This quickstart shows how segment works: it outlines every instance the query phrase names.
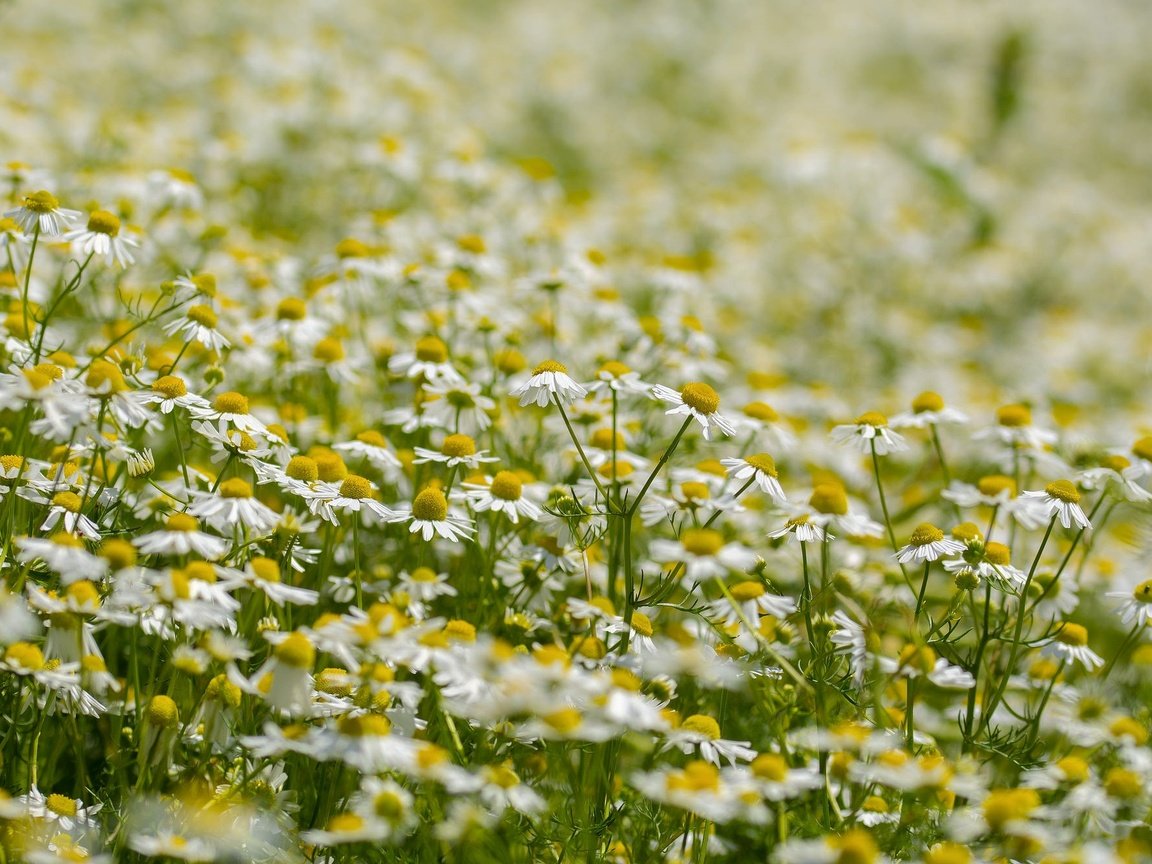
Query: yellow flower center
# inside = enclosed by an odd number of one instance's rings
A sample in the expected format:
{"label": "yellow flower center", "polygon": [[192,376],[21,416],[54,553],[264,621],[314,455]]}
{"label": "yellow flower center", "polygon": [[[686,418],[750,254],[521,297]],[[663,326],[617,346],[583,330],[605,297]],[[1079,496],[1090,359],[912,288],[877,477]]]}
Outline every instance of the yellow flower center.
{"label": "yellow flower center", "polygon": [[1070,481],[1062,479],[1054,481],[1045,487],[1045,492],[1051,497],[1059,500],[1065,503],[1075,504],[1079,502],[1081,497],[1075,486]]}
{"label": "yellow flower center", "polygon": [[47,809],[58,815],[66,817],[75,817],[77,813],[77,807],[76,800],[72,799],[60,794],[53,793],[46,797],[45,804]]}
{"label": "yellow flower center", "polygon": [[1152,603],[1152,579],[1141,582],[1134,590],[1133,597],[1137,602],[1144,603]]}
{"label": "yellow flower center", "polygon": [[990,497],[995,497],[1006,491],[1010,495],[1015,495],[1016,491],[1016,485],[1013,478],[1003,475],[989,475],[980,478],[977,482],[977,488],[981,494]]}
{"label": "yellow flower center", "polygon": [[845,515],[848,511],[848,505],[846,493],[843,487],[837,483],[820,483],[815,488],[809,500],[810,506],[819,513],[831,515]]}
{"label": "yellow flower center", "polygon": [[137,558],[136,548],[129,542],[118,538],[109,538],[100,545],[99,555],[108,561],[113,570],[120,570],[135,565]]}
{"label": "yellow flower center", "polygon": [[772,457],[766,453],[761,453],[746,457],[744,461],[760,472],[774,478],[778,477],[778,471]]}
{"label": "yellow flower center", "polygon": [[752,771],[757,777],[775,782],[781,782],[786,779],[788,771],[788,765],[781,755],[773,753],[763,753],[756,757],[750,765]]}
{"label": "yellow flower center", "polygon": [[474,439],[468,435],[460,434],[447,435],[441,446],[441,454],[452,458],[463,458],[475,455],[476,451],[476,445]]}
{"label": "yellow flower center", "polygon": [[870,834],[864,829],[854,828],[832,841],[839,852],[834,864],[872,864],[877,860],[879,853],[878,847]]}
{"label": "yellow flower center", "polygon": [[1140,746],[1144,746],[1150,737],[1146,726],[1131,716],[1121,716],[1113,720],[1109,727],[1109,732],[1115,737],[1130,737]]}
{"label": "yellow flower center", "polygon": [[334,337],[327,337],[318,341],[315,346],[313,352],[313,358],[324,363],[334,363],[344,359],[346,355],[342,342],[338,339]]}
{"label": "yellow flower center", "polygon": [[27,670],[37,671],[45,667],[45,659],[41,650],[38,646],[25,642],[16,642],[9,646],[5,652],[5,660]]}
{"label": "yellow flower center", "polygon": [[389,444],[382,434],[374,430],[366,430],[357,434],[356,440],[362,443],[381,448],[386,448]]}
{"label": "yellow flower center", "polygon": [[631,372],[631,368],[619,361],[609,361],[600,368],[599,372],[606,374],[614,378],[619,378]]}
{"label": "yellow flower center", "polygon": [[327,830],[332,833],[354,833],[363,829],[364,825],[364,820],[359,815],[349,812],[334,815],[329,821],[327,825]]}
{"label": "yellow flower center", "polygon": [[199,527],[199,522],[197,518],[187,513],[173,512],[167,517],[165,525],[166,529],[170,531],[181,531],[186,532],[197,531]]}
{"label": "yellow flower center", "polygon": [[1032,421],[1031,411],[1026,405],[1020,404],[1011,404],[1003,406],[997,410],[997,421],[1001,426],[1010,427],[1022,427],[1031,425]]}
{"label": "yellow flower center", "polygon": [[179,712],[175,701],[166,695],[159,694],[153,697],[148,704],[145,713],[146,720],[153,725],[162,728],[171,728],[179,722]]}
{"label": "yellow flower center", "polygon": [[682,771],[669,774],[666,780],[666,787],[671,791],[699,792],[709,790],[714,791],[719,789],[719,772],[716,767],[702,760],[694,760],[686,765]]}
{"label": "yellow flower center", "polygon": [[651,637],[654,631],[651,619],[646,614],[635,610],[632,614],[631,625],[633,629],[642,636],[647,637]]}
{"label": "yellow flower center", "polygon": [[1069,622],[1065,622],[1062,628],[1056,637],[1057,641],[1063,644],[1075,647],[1082,647],[1087,645],[1088,639],[1088,633],[1085,627],[1081,625]]}
{"label": "yellow flower center", "polygon": [[217,395],[213,402],[213,407],[215,411],[225,414],[249,414],[249,401],[247,397],[240,393],[233,391],[229,391]]}
{"label": "yellow flower center", "polygon": [[1006,566],[1010,564],[1010,558],[1011,550],[1007,545],[993,541],[986,544],[984,552],[985,560],[994,565],[999,566]]}
{"label": "yellow flower center", "polygon": [[923,864],[971,864],[972,858],[970,850],[965,846],[951,842],[943,842],[935,845],[926,853]]}
{"label": "yellow flower center", "polygon": [[96,390],[106,390],[113,393],[127,389],[121,370],[114,364],[106,360],[95,360],[89,369],[86,380],[88,386]]}
{"label": "yellow flower center", "polygon": [[58,199],[51,193],[45,190],[41,190],[24,196],[23,201],[23,207],[34,213],[41,214],[50,213],[58,209],[60,205]]}
{"label": "yellow flower center", "polygon": [[248,563],[256,577],[268,582],[277,583],[281,582],[281,571],[278,562],[273,559],[262,556],[256,556]]}
{"label": "yellow flower center", "polygon": [[1119,767],[1114,767],[1108,771],[1104,779],[1104,788],[1111,797],[1121,799],[1132,799],[1141,795],[1144,790],[1144,783],[1140,774],[1134,771]]}
{"label": "yellow flower center", "polygon": [[285,473],[289,478],[308,483],[316,481],[319,475],[319,470],[315,460],[307,456],[298,455],[291,458],[285,468]]}
{"label": "yellow flower center", "polygon": [[383,791],[375,796],[373,800],[373,810],[377,816],[391,822],[397,822],[404,814],[406,809],[402,798],[393,791]]}
{"label": "yellow flower center", "polygon": [[521,479],[515,473],[508,471],[500,471],[495,476],[490,487],[490,492],[493,497],[509,501],[515,501],[520,499],[523,491]]}
{"label": "yellow flower center", "polygon": [[855,425],[867,425],[875,427],[882,427],[886,426],[888,422],[886,416],[878,412],[867,412],[855,418]]}
{"label": "yellow flower center", "polygon": [[1146,436],[1137,440],[1133,445],[1131,449],[1133,454],[1139,458],[1152,462],[1152,436]]}
{"label": "yellow flower center", "polygon": [[228,498],[251,498],[253,494],[252,488],[250,484],[240,478],[230,478],[220,484],[218,491],[221,497]]}
{"label": "yellow flower center", "polygon": [[176,376],[170,375],[159,377],[152,385],[152,389],[162,395],[167,399],[172,399],[184,396],[188,393],[184,380]]}
{"label": "yellow flower center", "polygon": [[91,212],[86,228],[91,232],[108,235],[114,237],[118,235],[121,225],[119,218],[114,214],[110,212],[101,210]]}
{"label": "yellow flower center", "polygon": [[278,661],[290,667],[301,669],[311,669],[315,661],[315,648],[307,636],[298,632],[293,632],[274,648],[274,655]]}
{"label": "yellow flower center", "polygon": [[363,715],[350,716],[346,715],[337,722],[337,731],[342,735],[355,738],[387,736],[391,733],[391,724],[387,717],[376,714],[361,714]]}
{"label": "yellow flower center", "polygon": [[456,237],[456,242],[459,248],[463,251],[475,254],[483,254],[486,250],[486,244],[484,240],[480,235],[474,234],[467,234]]}
{"label": "yellow flower center", "polygon": [[445,343],[437,337],[427,335],[416,342],[415,351],[417,359],[423,362],[442,363],[446,361],[448,355]]}
{"label": "yellow flower center", "polygon": [[80,497],[75,493],[68,491],[55,494],[52,499],[52,505],[58,507],[72,513],[79,513],[81,508],[82,503]]}
{"label": "yellow flower center", "polygon": [[566,707],[542,716],[544,722],[561,734],[569,734],[576,730],[582,724],[582,715],[575,707]]}
{"label": "yellow flower center", "polygon": [[686,529],[681,536],[681,544],[688,553],[697,556],[711,556],[717,554],[724,546],[722,535],[717,531],[709,529]]}
{"label": "yellow flower center", "polygon": [[984,819],[993,830],[1000,830],[1009,822],[1025,819],[1041,804],[1038,793],[1032,789],[1002,789],[991,791],[983,803]]}
{"label": "yellow flower center", "polygon": [[937,412],[941,411],[945,406],[944,400],[938,393],[931,391],[924,391],[915,397],[912,401],[912,409],[914,413]]}
{"label": "yellow flower center", "polygon": [[1082,783],[1089,779],[1090,775],[1090,768],[1088,763],[1081,757],[1070,755],[1057,761],[1056,766],[1064,774],[1065,779],[1073,783]]}
{"label": "yellow flower center", "polygon": [[218,325],[218,317],[215,311],[211,306],[205,305],[194,305],[189,308],[186,313],[186,317],[190,320],[202,326],[213,329]]}
{"label": "yellow flower center", "polygon": [[742,603],[756,599],[766,594],[766,589],[760,582],[748,580],[739,583],[730,587],[730,592],[735,600]]}
{"label": "yellow flower center", "polygon": [[213,298],[217,295],[217,280],[215,275],[211,273],[201,273],[192,277],[191,281],[198,291],[208,297]]}
{"label": "yellow flower center", "polygon": [[910,539],[909,544],[915,546],[923,546],[942,541],[945,536],[943,531],[935,526],[928,523],[922,523],[915,528]]}
{"label": "yellow flower center", "polygon": [[971,522],[966,522],[956,525],[951,531],[952,537],[961,542],[967,543],[979,540],[982,536],[982,533],[978,526]]}
{"label": "yellow flower center", "polygon": [[335,482],[342,481],[349,473],[343,460],[339,453],[330,452],[316,452],[313,458],[317,467],[318,478],[325,482]]}
{"label": "yellow flower center", "polygon": [[[613,449],[613,434],[611,428],[599,428],[594,431],[590,437],[589,442],[592,447],[602,450],[609,450]],[[620,450],[625,449],[625,440],[622,433],[617,432],[615,438],[616,445],[615,449]]]}
{"label": "yellow flower center", "polygon": [[494,785],[507,789],[513,788],[521,783],[520,778],[510,766],[507,762],[502,764],[486,766],[484,772],[487,780]]}
{"label": "yellow flower center", "polygon": [[461,619],[450,619],[444,626],[443,632],[448,639],[456,641],[471,642],[476,642],[476,628],[471,623]]}
{"label": "yellow flower center", "polygon": [[415,520],[437,522],[445,520],[448,513],[448,505],[445,496],[439,489],[429,488],[420,492],[414,499],[411,510],[412,516]]}
{"label": "yellow flower center", "polygon": [[305,302],[298,298],[285,298],[278,303],[276,314],[277,320],[286,321],[296,321],[303,320],[306,316],[307,311]]}
{"label": "yellow flower center", "polygon": [[351,499],[363,499],[370,498],[372,494],[372,489],[370,481],[360,475],[350,474],[342,481],[340,488],[340,496]]}
{"label": "yellow flower center", "polygon": [[1116,454],[1104,456],[1100,461],[1101,466],[1119,473],[1131,466],[1131,462],[1126,457]]}
{"label": "yellow flower center", "polygon": [[565,374],[569,373],[567,367],[563,364],[553,360],[545,360],[538,364],[533,371],[533,376],[546,373]]}
{"label": "yellow flower center", "polygon": [[761,401],[754,401],[745,405],[742,410],[744,415],[757,420],[768,423],[776,423],[779,419],[779,413],[770,405]]}
{"label": "yellow flower center", "polygon": [[695,714],[685,719],[681,725],[682,729],[702,735],[711,740],[716,740],[721,738],[721,731],[718,722],[713,718],[707,715]]}
{"label": "yellow flower center", "polygon": [[706,500],[710,498],[710,492],[708,487],[705,483],[691,481],[681,484],[681,493],[688,502],[692,502],[702,500]]}
{"label": "yellow flower center", "polygon": [[335,250],[338,257],[342,259],[365,257],[369,255],[370,251],[369,247],[363,242],[355,238],[345,238],[337,243]]}
{"label": "yellow flower center", "polygon": [[680,396],[683,403],[692,409],[702,414],[714,414],[720,407],[720,398],[716,391],[708,384],[701,382],[691,382],[685,385],[680,392]]}

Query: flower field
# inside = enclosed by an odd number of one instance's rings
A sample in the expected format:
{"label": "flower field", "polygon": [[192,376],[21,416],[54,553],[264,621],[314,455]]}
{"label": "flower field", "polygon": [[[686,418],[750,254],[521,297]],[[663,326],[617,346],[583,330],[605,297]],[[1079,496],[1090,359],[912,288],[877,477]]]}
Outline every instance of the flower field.
{"label": "flower field", "polygon": [[1152,411],[1147,402],[1152,362],[1152,16],[1134,2],[796,4],[785,0],[520,0],[149,4],[0,2],[0,602],[0,862],[717,862],[781,864],[1134,864],[1152,859]]}

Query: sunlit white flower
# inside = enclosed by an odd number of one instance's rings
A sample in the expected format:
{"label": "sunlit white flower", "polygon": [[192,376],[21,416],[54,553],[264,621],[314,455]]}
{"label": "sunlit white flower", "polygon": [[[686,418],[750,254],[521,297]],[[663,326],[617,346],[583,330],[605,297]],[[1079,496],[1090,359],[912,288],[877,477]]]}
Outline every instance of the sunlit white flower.
{"label": "sunlit white flower", "polygon": [[1148,579],[1137,585],[1132,591],[1114,592],[1108,592],[1105,596],[1123,601],[1117,610],[1125,624],[1131,624],[1142,628],[1146,626],[1152,617],[1152,579]]}
{"label": "sunlit white flower", "polygon": [[278,521],[276,513],[253,497],[252,487],[237,476],[221,482],[216,492],[197,493],[187,513],[202,519],[218,531],[231,533],[238,526],[258,536],[268,534]]}
{"label": "sunlit white flower", "polygon": [[1064,528],[1070,528],[1074,523],[1083,530],[1090,527],[1089,521],[1079,504],[1081,496],[1074,484],[1067,480],[1057,480],[1047,485],[1043,491],[1025,491],[1022,497],[1034,499],[1042,503],[1050,516],[1056,516]]}
{"label": "sunlit white flower", "polygon": [[471,521],[464,517],[451,513],[443,492],[435,488],[427,488],[416,495],[409,509],[397,508],[389,521],[407,524],[411,534],[419,533],[426,542],[437,536],[452,542],[461,542],[468,539],[475,531],[475,527]]}
{"label": "sunlit white flower", "polygon": [[198,342],[212,351],[218,351],[231,345],[230,341],[216,329],[218,325],[218,315],[211,305],[198,304],[187,307],[183,318],[177,318],[164,327],[164,332],[171,336],[179,336],[185,340]]}
{"label": "sunlit white flower", "polygon": [[568,375],[567,368],[562,364],[552,360],[547,360],[537,365],[528,380],[511,390],[509,395],[519,398],[519,403],[522,407],[534,404],[542,408],[548,406],[553,399],[562,404],[571,402],[586,395],[588,391]]}
{"label": "sunlit white flower", "polygon": [[1091,671],[1104,665],[1104,660],[1088,647],[1088,631],[1084,626],[1070,622],[1064,622],[1059,630],[1042,651],[1047,654],[1051,654],[1064,660],[1080,663],[1086,670]]}
{"label": "sunlit white flower", "polygon": [[142,554],[181,556],[194,553],[208,560],[221,558],[231,545],[228,540],[199,531],[199,521],[191,514],[174,512],[168,515],[164,529],[145,533],[133,537],[131,541]]}
{"label": "sunlit white flower", "polygon": [[851,447],[864,454],[886,455],[890,453],[906,450],[907,445],[902,435],[892,430],[885,416],[877,412],[869,412],[858,417],[854,423],[838,425],[831,430],[831,438],[835,443]]}
{"label": "sunlit white flower", "polygon": [[672,403],[674,407],[666,411],[666,415],[683,415],[696,419],[701,426],[705,440],[710,440],[715,429],[730,437],[734,434],[735,428],[727,417],[719,413],[720,399],[716,391],[708,384],[701,382],[689,382],[679,391],[660,385],[653,385],[652,394],[662,401]]}
{"label": "sunlit white flower", "polygon": [[61,233],[65,227],[81,217],[81,212],[60,207],[58,200],[49,191],[41,190],[23,196],[20,207],[5,211],[4,216],[17,222],[26,233],[37,231],[43,236],[52,237]]}
{"label": "sunlit white flower", "polygon": [[688,583],[727,575],[731,571],[743,571],[755,564],[757,557],[755,553],[738,543],[726,543],[720,532],[710,529],[687,529],[682,532],[679,541],[656,540],[651,543],[650,553],[653,560],[663,563],[682,562],[684,566],[684,580]]}
{"label": "sunlit white flower", "polygon": [[482,463],[492,463],[500,461],[497,457],[487,455],[488,450],[477,450],[475,441],[471,436],[460,434],[452,434],[445,437],[438,451],[420,447],[414,448],[415,458],[413,464],[425,464],[431,462],[441,463],[452,469],[461,465],[471,469],[479,468]]}
{"label": "sunlit white flower", "polygon": [[767,453],[762,453],[740,458],[725,458],[720,461],[734,481],[745,482],[751,479],[760,490],[782,504],[786,499],[778,479],[778,474],[774,460]]}
{"label": "sunlit white flower", "polygon": [[75,229],[64,234],[61,239],[72,243],[76,253],[82,256],[103,256],[106,264],[111,265],[114,261],[123,269],[134,263],[134,258],[128,248],[140,245],[135,239],[121,235],[121,220],[113,213],[101,210],[91,212],[86,229]]}
{"label": "sunlit white flower", "polygon": [[464,484],[467,500],[476,512],[503,512],[512,523],[518,523],[521,517],[533,521],[539,520],[543,514],[539,506],[525,495],[523,482],[518,475],[510,471],[499,471],[488,486],[468,483]]}
{"label": "sunlit white flower", "polygon": [[967,423],[969,418],[963,412],[946,406],[942,397],[935,392],[925,391],[916,396],[912,401],[912,410],[895,415],[890,419],[889,425],[894,429],[909,428],[923,429],[932,426]]}
{"label": "sunlit white flower", "polygon": [[958,554],[966,550],[965,544],[946,537],[943,531],[928,523],[922,523],[913,531],[909,543],[898,551],[895,556],[900,563],[918,563],[935,561],[943,557]]}

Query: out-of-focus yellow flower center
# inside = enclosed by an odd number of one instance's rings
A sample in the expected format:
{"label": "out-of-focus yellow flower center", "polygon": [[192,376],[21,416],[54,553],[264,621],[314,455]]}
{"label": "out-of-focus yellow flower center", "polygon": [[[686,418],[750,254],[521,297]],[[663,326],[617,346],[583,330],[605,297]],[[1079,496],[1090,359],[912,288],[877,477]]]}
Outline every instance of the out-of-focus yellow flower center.
{"label": "out-of-focus yellow flower center", "polygon": [[914,413],[938,412],[942,410],[945,406],[944,400],[938,393],[931,391],[924,391],[915,397],[912,401],[912,409]]}
{"label": "out-of-focus yellow flower center", "polygon": [[702,735],[711,740],[716,740],[721,738],[721,731],[718,722],[713,718],[707,715],[695,714],[685,719],[681,725],[682,729]]}
{"label": "out-of-focus yellow flower center", "polygon": [[819,513],[831,515],[845,515],[848,511],[848,500],[844,489],[839,483],[819,483],[815,488],[809,500],[810,506]]}
{"label": "out-of-focus yellow flower center", "polygon": [[253,494],[252,488],[250,484],[240,478],[231,478],[221,483],[218,490],[221,497],[228,498],[251,498]]}
{"label": "out-of-focus yellow flower center", "polygon": [[686,529],[681,536],[681,543],[686,551],[690,554],[698,556],[711,556],[717,554],[723,547],[723,537],[719,532],[709,529]]}
{"label": "out-of-focus yellow flower center", "polygon": [[1088,633],[1085,627],[1081,625],[1069,622],[1065,622],[1062,628],[1055,638],[1061,643],[1075,647],[1079,647],[1086,646],[1088,641]]}
{"label": "out-of-focus yellow flower center", "polygon": [[1022,427],[1031,425],[1032,421],[1031,411],[1026,405],[1020,404],[1011,404],[1003,406],[997,410],[997,421],[1001,426],[1008,427]]}
{"label": "out-of-focus yellow flower center", "polygon": [[415,351],[417,359],[423,362],[442,363],[446,361],[448,355],[445,343],[437,337],[427,335],[416,342]]}
{"label": "out-of-focus yellow flower center", "polygon": [[866,412],[855,419],[855,425],[866,425],[876,427],[883,427],[887,425],[888,421],[884,414],[877,412]]}
{"label": "out-of-focus yellow flower center", "polygon": [[278,661],[292,667],[302,669],[311,669],[315,661],[315,648],[307,636],[298,632],[293,632],[274,648],[274,654]]}
{"label": "out-of-focus yellow flower center", "polygon": [[218,316],[214,309],[208,305],[193,305],[187,310],[186,315],[188,319],[202,326],[212,329],[216,328],[218,321]]}
{"label": "out-of-focus yellow flower center", "polygon": [[90,232],[104,234],[113,237],[117,236],[120,230],[121,225],[120,220],[116,215],[110,212],[101,210],[91,212],[88,220],[87,227]]}

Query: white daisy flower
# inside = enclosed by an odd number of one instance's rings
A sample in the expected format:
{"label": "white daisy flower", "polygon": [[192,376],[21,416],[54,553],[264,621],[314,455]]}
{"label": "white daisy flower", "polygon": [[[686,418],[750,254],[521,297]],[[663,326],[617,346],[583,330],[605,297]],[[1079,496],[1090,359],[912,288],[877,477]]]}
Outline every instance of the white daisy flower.
{"label": "white daisy flower", "polygon": [[800,542],[821,542],[826,539],[835,539],[827,535],[824,528],[816,522],[812,521],[809,513],[801,513],[788,519],[783,526],[768,533],[768,539],[779,539],[790,535]]}
{"label": "white daisy flower", "polygon": [[757,755],[756,751],[750,748],[750,741],[738,741],[722,739],[719,723],[709,715],[696,714],[685,718],[679,726],[668,733],[668,747],[676,747],[686,754],[698,752],[703,759],[715,765],[719,765],[722,759],[734,764],[738,761],[749,761]]}
{"label": "white daisy flower", "polygon": [[1064,528],[1070,528],[1074,522],[1082,530],[1090,527],[1089,521],[1079,504],[1081,496],[1074,484],[1067,480],[1061,479],[1048,484],[1043,491],[1025,491],[1022,497],[1035,499],[1043,504],[1048,515],[1057,517]]}
{"label": "white daisy flower", "polygon": [[893,429],[910,428],[922,429],[932,426],[967,423],[969,419],[967,415],[960,411],[946,406],[942,397],[933,391],[924,391],[912,399],[911,412],[904,412],[891,417],[889,424]]}
{"label": "white daisy flower", "polygon": [[462,384],[465,380],[448,359],[448,348],[442,340],[434,336],[427,336],[417,340],[414,351],[395,355],[389,359],[388,368],[390,373],[410,379],[422,378],[433,385],[451,384]]}
{"label": "white daisy flower", "polygon": [[855,423],[838,425],[831,430],[830,436],[835,443],[853,448],[866,455],[875,451],[876,455],[885,455],[906,450],[907,444],[901,435],[890,428],[886,417],[878,412],[867,412],[856,419]]}
{"label": "white daisy flower", "polygon": [[139,391],[133,395],[144,404],[157,404],[162,414],[170,414],[176,407],[193,408],[203,410],[210,409],[210,402],[203,397],[188,391],[186,383],[182,378],[172,375],[166,375],[158,378],[150,385],[150,391]]}
{"label": "white daisy flower", "polygon": [[338,512],[342,511],[352,513],[372,514],[381,522],[391,521],[396,516],[395,512],[373,497],[375,492],[374,485],[366,478],[350,473],[339,485],[332,483],[322,483],[315,486],[305,494],[310,512],[334,524],[339,524]]}
{"label": "white daisy flower", "polygon": [[780,503],[784,503],[786,499],[778,479],[778,474],[775,463],[771,456],[765,453],[761,453],[741,458],[725,458],[720,460],[727,472],[735,481],[742,482],[752,479],[760,490]]}
{"label": "white daisy flower", "polygon": [[1124,601],[1117,609],[1124,623],[1144,628],[1152,617],[1152,578],[1139,583],[1131,592],[1107,592],[1105,596]]}
{"label": "white daisy flower", "polygon": [[626,364],[616,361],[609,361],[598,370],[596,379],[583,385],[588,392],[598,394],[615,392],[645,395],[650,395],[653,385],[643,381],[638,373],[629,368]]}
{"label": "white daisy flower", "polygon": [[81,212],[60,207],[56,197],[46,190],[41,190],[24,196],[19,207],[5,212],[3,216],[14,220],[27,234],[36,231],[46,237],[52,237],[61,233],[65,227],[81,217]]}
{"label": "white daisy flower", "polygon": [[865,629],[841,610],[836,610],[831,617],[835,628],[831,631],[830,639],[837,653],[842,653],[848,656],[853,675],[853,680],[857,687],[861,687],[868,669],[868,660],[867,639]]}
{"label": "white daisy flower", "polygon": [[1058,437],[1055,432],[1035,427],[1032,423],[1031,408],[1022,404],[1013,404],[1003,406],[997,410],[997,425],[980,430],[973,435],[974,440],[994,440],[1011,448],[1022,448],[1032,450],[1041,450],[1056,443]]}
{"label": "white daisy flower", "polygon": [[1071,661],[1079,663],[1090,672],[1104,666],[1104,660],[1088,647],[1088,631],[1084,626],[1070,622],[1064,622],[1060,630],[1043,649],[1043,653],[1056,656],[1066,661]]}
{"label": "white daisy flower", "polygon": [[106,264],[110,265],[114,262],[123,269],[134,263],[135,259],[129,251],[129,247],[139,247],[138,241],[120,234],[121,224],[119,218],[113,213],[101,209],[90,213],[86,229],[75,229],[64,234],[61,239],[72,243],[75,254],[83,256],[103,256]]}
{"label": "white daisy flower", "polygon": [[426,418],[442,428],[483,432],[492,425],[490,413],[496,409],[496,402],[481,393],[480,384],[459,381],[425,385],[423,389],[429,397],[422,406]]}
{"label": "white daisy flower", "polygon": [[393,477],[401,467],[401,462],[391,448],[384,436],[374,430],[366,430],[357,434],[355,440],[333,444],[332,449],[343,455],[361,457],[365,458],[376,468],[384,473],[386,477]]}
{"label": "white daisy flower", "polygon": [[1099,467],[1088,469],[1080,473],[1079,482],[1087,489],[1101,488],[1112,491],[1125,500],[1140,503],[1152,500],[1152,493],[1137,482],[1148,475],[1144,465],[1131,463],[1124,455],[1112,454],[1103,458]]}
{"label": "white daisy flower", "polygon": [[967,549],[966,544],[947,538],[942,530],[928,523],[921,523],[913,532],[908,544],[894,554],[899,563],[915,563],[935,561],[943,557],[959,554]]}
{"label": "white daisy flower", "polygon": [[715,429],[730,437],[736,432],[731,420],[719,413],[720,399],[716,391],[708,384],[701,382],[689,382],[678,392],[662,385],[655,385],[652,389],[653,395],[662,401],[671,403],[675,406],[667,411],[665,415],[683,415],[694,418],[700,423],[705,440],[710,440]]}
{"label": "white daisy flower", "polygon": [[254,498],[251,485],[239,478],[234,477],[222,482],[216,492],[197,493],[188,513],[205,521],[218,531],[231,533],[238,525],[254,535],[261,536],[268,534],[279,520],[278,514]]}
{"label": "white daisy flower", "polygon": [[188,406],[194,416],[199,419],[212,421],[222,430],[226,430],[229,425],[242,431],[266,437],[269,433],[264,423],[250,413],[249,398],[233,390],[216,395],[209,407]]}
{"label": "white daisy flower", "polygon": [[231,545],[228,540],[199,531],[199,520],[192,514],[175,512],[168,515],[164,529],[145,533],[132,538],[133,545],[143,554],[182,556],[194,553],[207,560],[215,560],[223,556]]}
{"label": "white daisy flower", "polygon": [[520,407],[525,407],[533,403],[542,408],[548,406],[553,399],[562,404],[571,402],[588,394],[586,389],[569,376],[567,369],[563,364],[552,360],[546,360],[536,366],[528,380],[511,390],[509,395],[519,398]]}
{"label": "white daisy flower", "polygon": [[466,491],[467,500],[476,512],[502,512],[515,524],[519,522],[520,517],[536,522],[542,517],[543,513],[539,506],[524,495],[523,481],[512,471],[499,471],[488,486],[467,483],[463,484]]}
{"label": "white daisy flower", "polygon": [[466,518],[450,513],[447,500],[442,492],[435,488],[427,488],[416,495],[409,509],[398,509],[389,521],[407,524],[412,534],[420,533],[425,541],[431,541],[435,535],[455,543],[470,539],[476,528],[471,521]]}
{"label": "white daisy flower", "polygon": [[452,434],[445,437],[438,451],[420,447],[414,448],[413,464],[440,463],[452,468],[462,465],[470,469],[478,469],[482,463],[492,463],[500,461],[497,457],[487,456],[488,450],[477,450],[475,441],[471,436],[463,434]]}
{"label": "white daisy flower", "polygon": [[218,352],[231,345],[230,341],[216,329],[218,325],[218,317],[216,312],[210,305],[198,304],[186,308],[184,317],[177,319],[164,326],[164,332],[171,336],[179,336],[187,342],[198,342],[210,350]]}
{"label": "white daisy flower", "polygon": [[682,562],[685,566],[683,579],[687,583],[725,576],[732,571],[745,571],[756,563],[757,557],[754,552],[737,543],[725,543],[720,532],[710,529],[693,529],[685,529],[678,540],[653,540],[650,549],[651,558],[660,563]]}

